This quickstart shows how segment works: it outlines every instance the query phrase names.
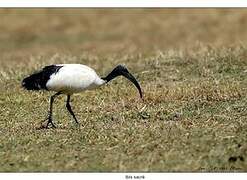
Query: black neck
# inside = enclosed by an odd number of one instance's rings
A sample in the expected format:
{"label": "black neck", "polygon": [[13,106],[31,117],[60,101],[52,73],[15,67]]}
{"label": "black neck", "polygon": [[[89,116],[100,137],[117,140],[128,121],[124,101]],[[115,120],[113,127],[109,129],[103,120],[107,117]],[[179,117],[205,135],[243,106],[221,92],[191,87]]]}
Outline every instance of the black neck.
{"label": "black neck", "polygon": [[125,71],[129,72],[128,71],[123,65],[120,65],[116,66],[106,77],[100,78],[106,81],[107,83],[118,76],[123,75],[124,70]]}
{"label": "black neck", "polygon": [[135,78],[131,73],[130,74],[128,70],[125,66],[121,65],[119,65],[117,66],[113,69],[111,73],[110,73],[105,77],[101,78],[107,82],[105,83],[107,83],[118,76],[122,75],[123,76],[127,78],[129,80],[135,85],[139,92],[141,99],[142,97],[142,92],[141,88],[139,84]]}

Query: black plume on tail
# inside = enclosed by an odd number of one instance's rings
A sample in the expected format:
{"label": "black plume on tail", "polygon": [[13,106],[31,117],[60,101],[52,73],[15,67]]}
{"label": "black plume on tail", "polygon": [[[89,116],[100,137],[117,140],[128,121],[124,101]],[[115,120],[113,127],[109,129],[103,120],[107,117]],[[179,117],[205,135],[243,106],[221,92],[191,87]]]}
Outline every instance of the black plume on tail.
{"label": "black plume on tail", "polygon": [[63,66],[51,65],[49,66],[45,66],[41,71],[34,73],[27,77],[23,79],[22,83],[22,87],[28,90],[40,90],[44,89],[47,90],[46,84],[48,80],[49,80],[51,75],[58,72],[60,68],[64,67]]}

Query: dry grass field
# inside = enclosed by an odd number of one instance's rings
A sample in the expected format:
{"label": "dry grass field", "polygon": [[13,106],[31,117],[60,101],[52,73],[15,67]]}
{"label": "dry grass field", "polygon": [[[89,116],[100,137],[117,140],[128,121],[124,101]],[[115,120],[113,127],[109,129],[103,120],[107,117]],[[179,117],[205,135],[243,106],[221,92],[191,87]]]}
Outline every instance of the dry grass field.
{"label": "dry grass field", "polygon": [[[247,43],[247,9],[242,9],[0,9],[0,157],[0,172],[124,172],[128,171],[157,172],[227,172],[242,172],[247,170]],[[72,106],[80,122],[78,127],[64,107],[65,97],[61,96],[55,101],[54,114],[56,129],[38,129],[46,116],[49,104],[49,98],[52,92],[32,92],[21,89],[21,80],[27,75],[45,65],[55,63],[82,63],[94,68],[100,76],[104,76],[118,64],[125,64],[138,79],[144,91],[144,102],[140,99],[136,90],[127,80],[121,77],[94,91],[88,91],[72,96]]]}

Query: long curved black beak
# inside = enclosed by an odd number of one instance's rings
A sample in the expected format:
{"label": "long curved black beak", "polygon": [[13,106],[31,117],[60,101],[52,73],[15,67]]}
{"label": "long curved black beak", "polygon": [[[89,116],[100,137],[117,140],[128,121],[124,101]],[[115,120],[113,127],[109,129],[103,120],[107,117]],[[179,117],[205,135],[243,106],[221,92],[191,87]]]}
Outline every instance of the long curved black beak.
{"label": "long curved black beak", "polygon": [[135,77],[130,73],[126,67],[122,65],[119,65],[117,66],[113,69],[111,73],[110,73],[105,77],[101,78],[104,80],[107,82],[108,82],[115,78],[116,77],[121,75],[125,77],[129,80],[135,85],[139,92],[141,98],[143,98],[142,91],[140,86]]}
{"label": "long curved black beak", "polygon": [[141,100],[143,98],[142,91],[140,86],[136,79],[131,73],[127,72],[123,72],[122,75],[132,82],[136,87],[138,89],[140,96]]}

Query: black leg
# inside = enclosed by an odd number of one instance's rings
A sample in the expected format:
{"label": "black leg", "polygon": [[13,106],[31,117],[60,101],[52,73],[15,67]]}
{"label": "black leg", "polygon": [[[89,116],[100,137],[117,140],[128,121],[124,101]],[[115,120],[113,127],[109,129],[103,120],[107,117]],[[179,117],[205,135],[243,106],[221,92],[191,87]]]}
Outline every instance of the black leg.
{"label": "black leg", "polygon": [[78,124],[78,122],[75,115],[72,110],[70,104],[70,94],[69,96],[68,94],[67,99],[66,107],[69,112],[73,117],[76,123]]}
{"label": "black leg", "polygon": [[48,115],[48,120],[46,128],[48,128],[49,124],[51,124],[54,129],[56,127],[52,121],[52,108],[53,110],[52,106],[55,98],[56,97],[62,93],[60,92],[57,93],[51,96],[50,101],[50,107]]}

